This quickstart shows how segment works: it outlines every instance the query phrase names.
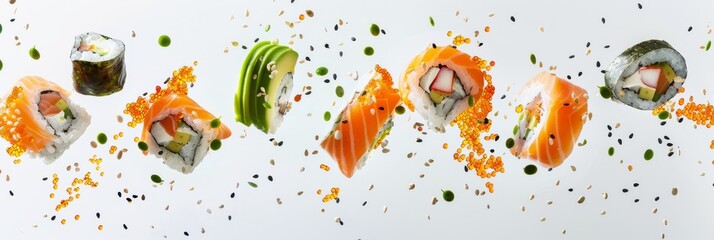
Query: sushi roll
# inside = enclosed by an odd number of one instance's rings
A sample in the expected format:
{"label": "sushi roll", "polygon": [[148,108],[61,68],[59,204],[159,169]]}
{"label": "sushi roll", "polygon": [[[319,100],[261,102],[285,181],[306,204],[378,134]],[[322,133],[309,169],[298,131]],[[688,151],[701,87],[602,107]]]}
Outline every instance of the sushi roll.
{"label": "sushi roll", "polygon": [[125,46],[123,42],[97,33],[90,32],[76,36],[70,56],[73,67],[73,71],[74,89],[80,94],[96,96],[106,96],[122,90],[126,77],[124,58]]}
{"label": "sushi roll", "polygon": [[90,122],[90,117],[84,109],[75,104],[69,99],[70,93],[58,85],[37,76],[29,76],[21,78],[5,98],[4,103],[0,110],[0,135],[12,145],[6,151],[13,157],[19,157],[26,151],[34,157],[41,157],[47,165],[60,157],[65,150],[83,134]]}
{"label": "sushi roll", "polygon": [[390,74],[384,69],[376,65],[376,72],[363,91],[359,93],[355,93],[351,101],[338,116],[330,132],[321,143],[321,147],[337,162],[342,173],[349,178],[354,174],[355,169],[359,169],[365,164],[370,152],[381,144],[389,133],[393,125],[392,117],[395,109],[401,102],[397,89],[392,88],[393,84]]}
{"label": "sushi roll", "polygon": [[510,152],[517,157],[533,159],[547,167],[558,167],[570,155],[585,123],[588,111],[588,96],[585,90],[551,73],[542,72],[526,83],[520,95],[520,99],[526,101],[515,109],[520,114],[518,122],[513,131],[515,143]]}
{"label": "sushi roll", "polygon": [[248,54],[243,64],[234,101],[234,107],[236,115],[236,121],[248,126],[254,125],[258,129],[266,133],[275,133],[282,122],[284,117],[291,108],[290,95],[292,89],[293,75],[298,56],[297,52],[288,47],[265,41],[256,44]]}
{"label": "sushi roll", "polygon": [[663,104],[676,95],[687,77],[687,69],[686,62],[682,55],[666,42],[661,40],[649,40],[640,43],[626,50],[611,63],[605,75],[605,84],[612,92],[612,99],[617,102],[621,102],[635,108],[643,110],[651,110]]}
{"label": "sushi roll", "polygon": [[480,98],[483,89],[486,73],[482,71],[478,57],[472,57],[450,46],[435,47],[435,45],[429,47],[413,59],[404,71],[399,82],[399,89],[401,97],[407,107],[412,111],[417,110],[437,131],[453,121],[457,116]]}
{"label": "sushi roll", "polygon": [[215,141],[229,138],[232,132],[213,115],[200,106],[186,95],[171,93],[160,98],[153,103],[146,114],[144,121],[142,139],[148,146],[148,151],[158,157],[164,159],[164,163],[170,167],[183,173],[191,173],[207,154],[211,145]]}

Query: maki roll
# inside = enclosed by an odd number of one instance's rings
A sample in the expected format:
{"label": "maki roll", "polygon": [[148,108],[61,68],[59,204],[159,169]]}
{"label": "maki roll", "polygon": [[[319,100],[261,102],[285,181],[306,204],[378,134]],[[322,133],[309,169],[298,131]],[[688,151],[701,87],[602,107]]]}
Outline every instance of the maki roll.
{"label": "maki roll", "polygon": [[611,63],[605,75],[605,84],[612,92],[612,99],[617,102],[621,102],[635,108],[643,110],[652,110],[674,97],[682,86],[687,76],[686,62],[682,55],[666,42],[661,40],[649,40],[640,43],[626,50]]}
{"label": "maki roll", "polygon": [[479,99],[482,93],[486,74],[481,70],[480,60],[476,57],[472,57],[450,46],[435,47],[429,46],[427,49],[413,59],[402,74],[399,84],[400,95],[406,106],[412,111],[416,110],[433,126],[438,130],[455,119],[457,115],[465,110]]}
{"label": "maki roll", "polygon": [[70,93],[58,85],[37,76],[29,76],[21,78],[5,98],[4,104],[0,108],[0,135],[12,145],[6,151],[13,157],[18,157],[28,150],[33,157],[41,157],[47,165],[60,157],[65,150],[83,134],[90,122],[90,117],[84,109],[76,105],[69,99]]}
{"label": "maki roll", "polygon": [[90,32],[76,36],[70,57],[73,65],[73,72],[74,88],[78,93],[86,95],[101,96],[110,95],[121,90],[125,82],[126,75],[124,59],[125,46],[123,42],[97,33]]}
{"label": "maki roll", "polygon": [[183,173],[191,173],[207,154],[212,144],[220,144],[220,140],[225,139],[232,135],[230,129],[219,121],[215,116],[200,106],[186,95],[172,93],[163,96],[154,102],[149,109],[144,120],[142,139],[148,146],[148,150],[151,154],[164,159],[164,163],[170,167]]}
{"label": "maki roll", "polygon": [[254,125],[260,130],[266,133],[275,133],[282,122],[285,114],[291,109],[290,95],[292,87],[294,69],[298,56],[297,52],[288,47],[265,41],[256,44],[248,54],[243,64],[234,101],[234,105],[236,116],[236,121],[248,126]]}
{"label": "maki roll", "polygon": [[588,96],[585,90],[551,73],[542,72],[526,83],[519,97],[525,102],[516,108],[516,112],[520,113],[518,123],[513,130],[515,143],[510,152],[516,156],[535,160],[547,167],[558,167],[570,155],[585,123],[587,114],[587,105]]}
{"label": "maki roll", "polygon": [[400,103],[400,98],[397,90],[392,87],[393,83],[390,74],[384,69],[376,65],[376,72],[363,91],[359,93],[355,93],[351,101],[338,116],[330,132],[320,145],[338,164],[342,172],[346,177],[350,178],[356,169],[360,169],[365,163],[371,151],[379,146],[389,133],[393,125],[392,118],[395,109]]}

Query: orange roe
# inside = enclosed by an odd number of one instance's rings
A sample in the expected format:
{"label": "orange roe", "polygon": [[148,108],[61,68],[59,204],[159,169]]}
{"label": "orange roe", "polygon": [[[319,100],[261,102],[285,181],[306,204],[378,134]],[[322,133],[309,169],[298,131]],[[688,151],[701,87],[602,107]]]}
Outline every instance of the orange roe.
{"label": "orange roe", "polygon": [[26,145],[33,142],[32,136],[30,139],[24,139],[26,135],[26,125],[19,121],[21,117],[17,115],[18,109],[15,104],[20,98],[23,91],[22,87],[15,86],[5,100],[5,105],[0,114],[0,118],[4,124],[0,124],[0,136],[11,144],[5,151],[12,157],[20,157],[25,151],[28,146]]}
{"label": "orange roe", "polygon": [[[480,99],[472,106],[457,116],[450,124],[452,126],[456,125],[460,130],[460,135],[462,139],[462,143],[453,155],[453,159],[460,162],[465,161],[469,170],[474,170],[479,177],[484,178],[490,178],[494,177],[499,173],[505,173],[504,165],[500,156],[486,154],[480,139],[481,134],[484,134],[489,131],[492,123],[485,120],[492,109],[492,105],[491,101],[495,90],[490,75],[485,75],[486,85]],[[488,61],[474,57],[475,62],[483,69],[489,70],[496,63],[489,63]],[[489,187],[489,192],[493,193],[493,184],[489,182],[485,185]],[[487,140],[495,138],[495,134],[483,137]]]}
{"label": "orange roe", "polygon": [[[71,184],[71,187],[66,188],[66,191],[69,196],[65,199],[60,200],[59,204],[56,204],[55,211],[59,211],[62,209],[67,207],[70,203],[76,199],[79,199],[80,195],[79,194],[81,184],[92,188],[96,188],[100,183],[94,181],[91,176],[91,172],[87,172],[82,179],[76,178],[75,177]],[[95,169],[99,170],[99,164],[103,161],[95,155],[89,159],[90,163],[97,165]],[[57,185],[59,179],[56,174],[53,174],[53,189],[57,190],[58,186]],[[54,198],[54,193],[50,193],[50,198]]]}
{"label": "orange roe", "polygon": [[300,14],[299,17],[300,20],[304,20],[305,18],[304,14]]}
{"label": "orange roe", "polygon": [[146,115],[151,104],[155,102],[163,96],[173,93],[181,95],[186,95],[188,92],[188,87],[190,83],[194,83],[196,81],[196,77],[193,73],[193,67],[189,66],[184,66],[172,72],[172,77],[168,80],[166,89],[162,89],[159,85],[155,87],[155,93],[150,94],[148,102],[145,97],[139,96],[135,102],[127,103],[123,114],[129,114],[133,119],[126,124],[130,127],[136,127],[136,125],[143,122]]}
{"label": "orange roe", "polygon": [[330,169],[330,167],[324,164],[322,164],[321,163],[320,168],[325,171],[329,171]]}
{"label": "orange roe", "polygon": [[484,29],[485,32],[490,32],[491,29],[490,26],[486,26]]}
{"label": "orange roe", "polygon": [[294,101],[296,102],[300,102],[302,96],[301,94],[297,94],[296,96],[295,94]]}
{"label": "orange roe", "polygon": [[339,191],[340,189],[336,187],[334,187],[331,189],[331,193],[324,196],[322,200],[324,204],[325,203],[328,202],[337,198],[339,194]]}
{"label": "orange roe", "polygon": [[358,101],[362,104],[367,105],[374,100],[371,97],[375,97],[391,95],[399,95],[398,90],[392,87],[393,83],[392,78],[390,74],[386,69],[382,68],[378,65],[375,65],[375,71],[382,76],[379,78],[375,78],[369,81],[369,83],[365,86],[364,90],[367,94],[362,94],[358,97]]}
{"label": "orange roe", "polygon": [[471,42],[470,38],[467,38],[459,34],[460,35],[455,36],[452,41],[452,45],[453,43],[455,46],[459,46],[463,44],[470,44]]}

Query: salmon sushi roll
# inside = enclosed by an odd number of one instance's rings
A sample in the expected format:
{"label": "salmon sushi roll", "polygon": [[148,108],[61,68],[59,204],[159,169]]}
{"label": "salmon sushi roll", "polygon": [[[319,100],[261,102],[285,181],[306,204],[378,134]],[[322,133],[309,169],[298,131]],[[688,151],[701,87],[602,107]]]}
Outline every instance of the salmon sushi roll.
{"label": "salmon sushi roll", "polygon": [[514,128],[514,145],[511,149],[512,154],[519,158],[527,158],[535,160],[547,167],[558,167],[571,154],[587,118],[588,111],[587,106],[588,95],[585,90],[551,73],[541,72],[526,84],[519,97],[525,102],[517,107],[516,111],[520,113],[518,123]]}
{"label": "salmon sushi roll", "polygon": [[354,174],[355,169],[359,169],[365,164],[370,152],[379,146],[389,133],[393,125],[392,118],[394,110],[401,103],[397,88],[394,89],[391,77],[387,70],[376,66],[376,72],[363,91],[355,94],[350,102],[339,115],[327,137],[322,141],[321,146],[338,164],[340,169],[345,176],[349,178]]}
{"label": "salmon sushi roll", "polygon": [[170,167],[183,173],[191,173],[207,154],[210,148],[216,150],[220,145],[220,140],[225,139],[231,136],[231,131],[212,114],[200,106],[186,95],[171,93],[160,98],[151,105],[144,120],[142,141],[148,145],[148,151],[158,157],[164,159],[164,163]]}
{"label": "salmon sushi roll", "polygon": [[4,104],[0,109],[0,135],[12,145],[6,151],[13,157],[20,157],[26,150],[34,157],[41,157],[47,165],[60,157],[64,151],[82,135],[92,119],[83,108],[75,104],[69,99],[70,93],[58,85],[37,76],[28,76],[21,78],[5,98]]}
{"label": "salmon sushi roll", "polygon": [[479,58],[473,57],[450,46],[437,47],[433,45],[428,47],[411,61],[404,71],[399,82],[400,95],[406,106],[412,111],[417,111],[437,130],[441,129],[455,119],[457,115],[466,110],[469,106],[478,101],[482,93],[486,74],[481,67]]}

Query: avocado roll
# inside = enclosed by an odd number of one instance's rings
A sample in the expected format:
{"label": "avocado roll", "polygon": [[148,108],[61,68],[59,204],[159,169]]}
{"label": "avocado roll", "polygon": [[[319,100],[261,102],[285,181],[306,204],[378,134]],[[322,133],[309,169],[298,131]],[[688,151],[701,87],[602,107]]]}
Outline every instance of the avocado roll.
{"label": "avocado roll", "polygon": [[254,125],[258,129],[266,133],[275,133],[287,112],[291,109],[290,95],[292,87],[294,69],[298,56],[297,52],[286,46],[279,45],[268,41],[264,41],[256,44],[251,50],[243,63],[234,100],[236,117],[236,121],[248,126]]}
{"label": "avocado roll", "polygon": [[124,58],[125,46],[123,42],[97,33],[91,32],[77,35],[70,56],[73,66],[73,75],[74,89],[80,94],[96,96],[106,96],[122,90],[126,77]]}
{"label": "avocado roll", "polygon": [[643,110],[651,110],[663,104],[676,95],[686,79],[687,73],[686,61],[682,55],[669,44],[662,40],[646,40],[626,50],[612,61],[605,75],[605,84],[612,92],[612,99],[617,102],[621,102],[635,108]]}

